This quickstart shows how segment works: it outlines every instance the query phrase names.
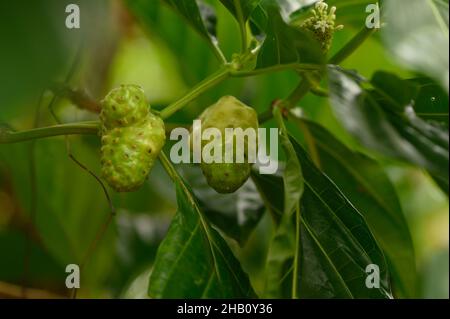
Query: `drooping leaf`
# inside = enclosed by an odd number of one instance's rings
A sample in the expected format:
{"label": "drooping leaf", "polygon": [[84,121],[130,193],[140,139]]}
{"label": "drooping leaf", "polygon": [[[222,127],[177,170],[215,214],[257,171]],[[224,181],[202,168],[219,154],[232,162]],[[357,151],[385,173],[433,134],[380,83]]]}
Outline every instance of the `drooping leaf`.
{"label": "drooping leaf", "polygon": [[449,52],[448,2],[440,0],[399,0],[395,1],[386,1],[385,5],[386,15],[386,26],[383,31],[383,35],[387,45],[395,58],[406,67],[407,67],[427,75],[436,80],[448,93],[449,89],[449,62],[448,58]]}
{"label": "drooping leaf", "polygon": [[[275,237],[269,256],[268,269],[267,296],[289,298],[295,296],[302,298],[383,298],[390,297],[390,286],[387,274],[387,268],[383,255],[369,229],[364,219],[357,210],[331,181],[312,164],[305,152],[295,140],[290,138],[302,166],[305,182],[305,188],[300,205],[300,236],[295,237],[295,215],[285,223],[286,232]],[[368,288],[365,283],[367,276],[365,269],[370,264],[378,265],[380,272],[380,288]],[[298,252],[298,264],[296,268],[294,256],[284,249],[293,245]],[[272,183],[281,183],[280,179],[273,176],[267,177],[272,179]],[[293,269],[298,269],[296,274]]]}
{"label": "drooping leaf", "polygon": [[295,119],[298,123],[306,128],[314,139],[314,144],[317,149],[320,160],[320,167],[333,181],[356,208],[364,217],[386,256],[394,285],[400,296],[411,298],[416,296],[417,290],[417,277],[413,244],[407,223],[402,211],[394,188],[383,169],[377,162],[362,154],[352,151],[339,141],[329,132],[318,124],[302,119]]}
{"label": "drooping leaf", "polygon": [[301,166],[294,149],[292,145],[279,108],[275,108],[273,113],[279,128],[279,136],[281,144],[286,155],[286,162],[283,174],[284,192],[285,197],[284,202],[284,214],[289,215],[292,213],[298,204],[304,189],[303,179]]}
{"label": "drooping leaf", "polygon": [[[441,185],[448,185],[449,143],[448,131],[439,125],[434,125],[417,117],[412,106],[414,102],[408,105],[399,105],[399,99],[393,96],[395,92],[378,88],[375,92],[363,89],[364,80],[356,75],[342,70],[336,67],[330,66],[329,71],[331,105],[337,117],[348,131],[354,135],[362,144],[385,155],[406,161],[427,169],[434,178],[438,179]],[[400,108],[404,111],[399,112]]]}
{"label": "drooping leaf", "polygon": [[244,245],[253,230],[257,225],[261,218],[265,210],[264,204],[259,194],[253,181],[249,179],[240,189],[231,194],[219,194],[208,185],[204,176],[199,167],[189,166],[183,167],[182,174],[191,186],[194,194],[197,199],[200,209],[207,217],[211,222],[227,235],[236,240],[239,244]]}
{"label": "drooping leaf", "polygon": [[165,239],[161,243],[150,279],[149,288],[149,296],[153,298],[243,298],[256,297],[247,276],[241,268],[239,263],[224,240],[215,229],[210,226],[200,210],[198,205],[187,185],[180,178],[176,185],[177,193],[178,211],[173,220]]}

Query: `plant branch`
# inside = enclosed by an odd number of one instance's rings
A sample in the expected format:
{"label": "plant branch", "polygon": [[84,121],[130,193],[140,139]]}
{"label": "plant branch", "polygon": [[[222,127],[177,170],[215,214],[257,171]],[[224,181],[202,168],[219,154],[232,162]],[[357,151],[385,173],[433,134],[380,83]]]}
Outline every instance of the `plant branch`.
{"label": "plant branch", "polygon": [[328,64],[338,64],[342,62],[346,59],[358,49],[364,42],[368,38],[378,30],[376,28],[368,29],[370,28],[363,27],[347,44],[336,53],[333,57],[329,59]]}
{"label": "plant branch", "polygon": [[239,26],[241,37],[241,52],[243,53],[246,51],[247,47],[248,37],[246,25],[243,14],[242,8],[240,4],[240,1],[236,0],[234,0],[234,5],[236,9],[236,14]]}
{"label": "plant branch", "polygon": [[230,71],[230,75],[234,77],[248,77],[260,75],[270,73],[286,70],[307,71],[315,71],[320,70],[324,67],[318,64],[296,63],[292,63],[290,64],[282,64],[269,67],[247,71]]}
{"label": "plant branch", "polygon": [[[369,29],[364,27],[342,48],[332,57],[328,60],[328,64],[338,64],[342,62],[346,59],[358,49],[370,35],[377,31],[377,29]],[[326,96],[325,92],[322,90],[314,88],[312,82],[308,79],[308,75],[305,75],[304,79],[302,79],[298,85],[286,99],[286,105],[292,107],[296,105],[309,91],[315,91],[314,93],[318,94],[322,96]],[[266,122],[272,118],[272,112],[269,110],[259,115],[259,119],[260,123]],[[322,76],[323,71],[321,68],[316,68],[315,71],[320,71]],[[302,69],[305,71],[307,69]]]}
{"label": "plant branch", "polygon": [[211,75],[202,81],[193,88],[184,96],[180,99],[173,103],[168,106],[160,112],[161,119],[166,119],[195,99],[206,91],[218,84],[228,77],[230,74],[230,69],[228,65],[225,65],[216,72]]}
{"label": "plant branch", "polygon": [[0,128],[0,144],[4,144],[20,142],[36,139],[50,137],[55,136],[68,135],[85,134],[89,134],[96,135],[98,132],[99,122],[80,122],[78,123],[74,123],[57,125],[16,132]]}
{"label": "plant branch", "polygon": [[[235,77],[249,77],[279,71],[290,69],[298,71],[319,71],[323,72],[323,66],[312,64],[305,64],[296,63],[292,64],[278,65],[271,67],[248,71],[232,70],[228,64],[227,64],[192,88],[185,96],[168,106],[159,113],[162,119],[166,119],[208,90],[217,85],[230,76]],[[0,144],[12,143],[47,137],[63,135],[88,134],[98,134],[99,122],[82,122],[76,123],[64,124],[34,129],[25,131],[15,132],[0,128]],[[375,32],[375,29],[370,29],[364,28],[351,40],[334,56],[328,62],[334,64],[341,62],[351,55],[369,36]],[[304,78],[286,100],[287,104],[293,106],[297,104],[312,88],[310,81]],[[269,110],[259,116],[259,121],[262,123],[272,118],[272,112]]]}
{"label": "plant branch", "polygon": [[81,90],[76,90],[71,88],[67,85],[63,84],[55,84],[51,89],[53,93],[62,97],[68,98],[71,102],[81,109],[87,110],[96,113],[100,113],[101,109],[100,103],[92,99],[85,91]]}

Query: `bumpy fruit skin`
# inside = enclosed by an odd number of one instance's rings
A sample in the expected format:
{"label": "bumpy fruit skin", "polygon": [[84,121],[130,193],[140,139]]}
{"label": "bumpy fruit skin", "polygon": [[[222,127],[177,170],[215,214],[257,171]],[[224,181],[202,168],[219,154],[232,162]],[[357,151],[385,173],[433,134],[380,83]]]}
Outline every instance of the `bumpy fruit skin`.
{"label": "bumpy fruit skin", "polygon": [[[257,136],[258,122],[257,114],[254,109],[244,104],[232,96],[224,96],[216,103],[205,110],[200,117],[202,121],[202,130],[209,128],[215,128],[219,129],[222,135],[222,146],[232,141],[225,141],[225,128],[241,128],[244,130],[248,128],[254,128]],[[246,162],[242,163],[206,163],[202,161],[200,165],[209,185],[220,193],[230,193],[234,192],[243,185],[250,175],[251,167],[251,163]],[[247,147],[245,144],[244,155],[247,159]],[[235,140],[233,150],[235,155],[237,151]],[[222,155],[224,159],[225,147],[221,147],[223,151]],[[204,144],[209,143],[204,141]]]}
{"label": "bumpy fruit skin", "polygon": [[102,102],[102,111],[100,115],[100,118],[103,125],[102,129],[105,130],[111,129],[117,127],[126,127],[134,124],[145,118],[149,112],[149,109],[144,92],[138,85],[123,85],[118,88],[112,89]]}
{"label": "bumpy fruit skin", "polygon": [[100,117],[102,125],[101,136],[102,147],[101,152],[102,176],[112,188],[119,192],[133,191],[139,188],[144,182],[165,142],[165,129],[162,119],[151,113],[142,90],[138,86],[128,85],[111,91],[102,102],[103,107]]}

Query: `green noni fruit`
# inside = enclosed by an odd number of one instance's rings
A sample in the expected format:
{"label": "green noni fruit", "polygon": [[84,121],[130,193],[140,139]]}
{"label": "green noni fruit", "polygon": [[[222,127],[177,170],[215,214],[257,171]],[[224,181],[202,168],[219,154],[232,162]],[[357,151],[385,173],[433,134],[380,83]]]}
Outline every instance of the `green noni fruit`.
{"label": "green noni fruit", "polygon": [[150,112],[144,93],[137,85],[124,85],[111,91],[102,102],[102,110],[100,116],[102,126],[101,133],[101,141],[102,145],[101,152],[102,176],[112,188],[119,192],[134,191],[143,184],[165,142],[165,128],[162,119]]}
{"label": "green noni fruit", "polygon": [[[209,128],[217,128],[221,133],[222,159],[225,158],[225,145],[232,142],[234,155],[238,150],[236,147],[236,140],[225,140],[225,128],[241,128],[244,130],[248,128],[254,128],[257,137],[258,121],[257,115],[254,109],[246,105],[232,96],[225,96],[208,108],[201,114],[200,118],[202,126],[202,130]],[[203,160],[200,165],[209,185],[220,193],[232,193],[242,186],[249,177],[251,169],[251,163],[248,162],[247,151],[247,140],[245,140],[244,149],[244,158],[247,160],[243,163],[225,163],[224,161],[221,163],[205,163]],[[204,146],[209,141],[203,141]]]}

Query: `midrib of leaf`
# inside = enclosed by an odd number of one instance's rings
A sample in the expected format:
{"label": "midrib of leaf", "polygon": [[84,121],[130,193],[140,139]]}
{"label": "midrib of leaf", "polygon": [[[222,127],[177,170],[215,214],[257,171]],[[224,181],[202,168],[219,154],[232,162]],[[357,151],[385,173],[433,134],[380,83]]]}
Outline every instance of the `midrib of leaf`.
{"label": "midrib of leaf", "polygon": [[[173,265],[177,265],[178,261],[180,260],[190,243],[192,239],[197,231],[199,226],[200,226],[200,223],[197,223],[194,230],[192,231],[190,236],[188,240],[185,243],[181,251]],[[175,270],[175,267],[172,267],[168,275],[168,278],[171,278],[170,277]],[[162,290],[164,292],[167,287],[168,283],[168,281],[167,280],[166,284]]]}
{"label": "midrib of leaf", "polygon": [[240,281],[237,277],[228,261],[227,257],[226,259],[225,257],[220,249],[215,243],[213,240],[213,245],[216,246],[217,250],[222,257],[225,262],[225,264],[230,271],[233,276],[238,284],[239,287],[242,293],[247,294],[248,292],[249,291],[244,291],[243,287],[241,286]]}
{"label": "midrib of leaf", "polygon": [[[236,275],[223,254],[220,248],[215,243],[210,233],[207,223],[203,217],[198,206],[189,189],[185,186],[184,182],[176,170],[163,152],[161,152],[162,161],[166,163],[171,172],[169,173],[176,181],[182,188],[183,192],[198,215],[200,223],[197,224],[196,228],[201,224],[202,227],[206,235],[211,255],[213,259],[213,263],[214,271],[220,283],[222,283],[218,268],[218,264],[213,245],[217,248],[217,250],[223,258],[228,269],[235,279],[242,293],[246,293]],[[187,246],[186,244],[183,249],[183,252]],[[204,289],[203,294],[206,293]],[[173,271],[173,267],[171,271]]]}
{"label": "midrib of leaf", "polygon": [[206,293],[208,290],[213,278],[214,278],[215,271],[212,271],[210,275],[206,286],[205,287],[204,292],[203,290],[202,295],[200,299],[203,299],[206,295]]}
{"label": "midrib of leaf", "polygon": [[353,295],[347,286],[344,280],[334,264],[328,256],[328,255],[325,250],[322,246],[320,242],[316,237],[312,230],[310,229],[309,225],[305,222],[303,218],[300,217],[302,223],[305,227],[305,228],[313,239],[316,244],[327,261],[335,272],[338,277],[340,281],[342,286],[351,298],[354,298]]}
{"label": "midrib of leaf", "polygon": [[[342,228],[347,235],[351,239],[354,244],[358,246],[368,260],[371,260],[370,256],[357,240],[355,240],[353,234],[349,231],[347,227],[341,220],[328,205],[322,198],[321,195],[316,192],[306,179],[305,178],[305,183],[314,194],[326,208],[331,214]],[[362,219],[362,217],[355,207],[355,213],[359,215]]]}

